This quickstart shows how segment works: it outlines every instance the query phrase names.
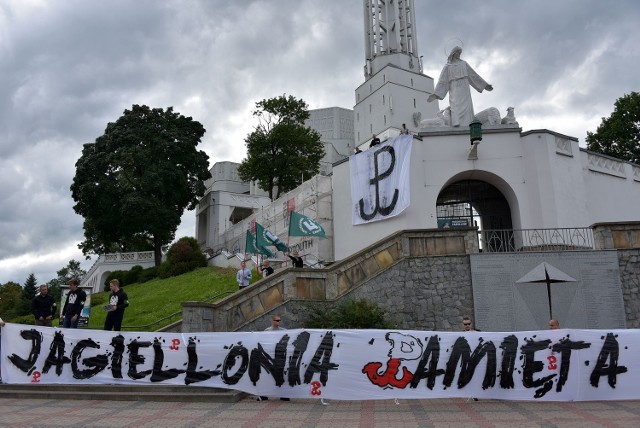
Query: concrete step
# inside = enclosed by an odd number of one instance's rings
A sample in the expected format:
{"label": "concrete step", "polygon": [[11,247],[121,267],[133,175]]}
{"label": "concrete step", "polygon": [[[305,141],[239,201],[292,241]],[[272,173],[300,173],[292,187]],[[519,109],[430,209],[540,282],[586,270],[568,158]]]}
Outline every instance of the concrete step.
{"label": "concrete step", "polygon": [[228,389],[186,386],[130,385],[79,385],[75,384],[57,385],[17,384],[0,384],[0,398],[61,399],[96,400],[127,401],[191,402],[225,402],[230,403],[237,402],[248,395],[244,392]]}

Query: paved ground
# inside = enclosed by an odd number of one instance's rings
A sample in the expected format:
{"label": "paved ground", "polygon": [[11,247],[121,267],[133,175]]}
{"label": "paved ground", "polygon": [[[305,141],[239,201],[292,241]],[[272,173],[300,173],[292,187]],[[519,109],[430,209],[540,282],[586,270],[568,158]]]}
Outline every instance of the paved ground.
{"label": "paved ground", "polygon": [[69,400],[0,399],[0,427],[231,427],[235,428],[256,427],[484,427],[640,427],[640,401],[577,402],[573,403],[488,401],[470,402],[462,399],[402,400],[397,405],[392,401],[331,401],[327,406],[313,400],[293,400],[289,402],[274,400],[259,402],[249,398],[236,403],[189,403],[77,401]]}

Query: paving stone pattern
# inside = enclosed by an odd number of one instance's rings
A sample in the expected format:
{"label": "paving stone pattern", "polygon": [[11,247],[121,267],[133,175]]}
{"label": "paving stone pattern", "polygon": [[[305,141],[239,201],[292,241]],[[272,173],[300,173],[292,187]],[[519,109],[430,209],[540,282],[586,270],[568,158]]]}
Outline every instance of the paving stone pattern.
{"label": "paving stone pattern", "polygon": [[227,427],[231,428],[280,427],[318,428],[323,427],[391,427],[395,428],[410,427],[579,427],[640,427],[640,401],[576,402],[516,402],[491,400],[474,402],[461,399],[400,400],[398,404],[391,400],[371,401],[332,401],[325,405],[317,400],[294,400],[287,402],[276,400],[258,402],[252,397],[236,403],[188,403],[122,402],[70,400],[0,399],[0,427],[22,428],[33,427],[127,427],[136,428],[159,427]]}

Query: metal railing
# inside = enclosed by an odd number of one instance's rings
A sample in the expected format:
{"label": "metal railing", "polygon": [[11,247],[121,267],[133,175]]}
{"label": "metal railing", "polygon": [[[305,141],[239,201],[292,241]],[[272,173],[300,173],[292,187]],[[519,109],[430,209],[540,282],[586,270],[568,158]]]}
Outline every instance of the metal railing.
{"label": "metal railing", "polygon": [[554,229],[517,229],[483,230],[479,232],[480,245],[481,251],[490,253],[505,252],[546,251],[589,250],[594,249],[594,242],[592,228],[556,228]]}

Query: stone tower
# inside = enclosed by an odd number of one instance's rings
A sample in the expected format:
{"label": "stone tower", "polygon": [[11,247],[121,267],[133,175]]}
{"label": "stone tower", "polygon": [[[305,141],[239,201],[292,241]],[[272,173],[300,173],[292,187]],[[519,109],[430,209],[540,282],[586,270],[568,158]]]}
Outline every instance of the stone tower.
{"label": "stone tower", "polygon": [[427,103],[427,98],[434,90],[433,78],[422,74],[421,58],[418,54],[414,5],[414,0],[364,0],[364,8],[365,64],[364,68],[365,82],[356,89],[356,103],[354,107],[354,125],[356,146],[365,143],[371,139],[372,134],[395,135],[404,122],[411,131],[417,129],[416,117],[435,117],[438,109],[437,103]]}

